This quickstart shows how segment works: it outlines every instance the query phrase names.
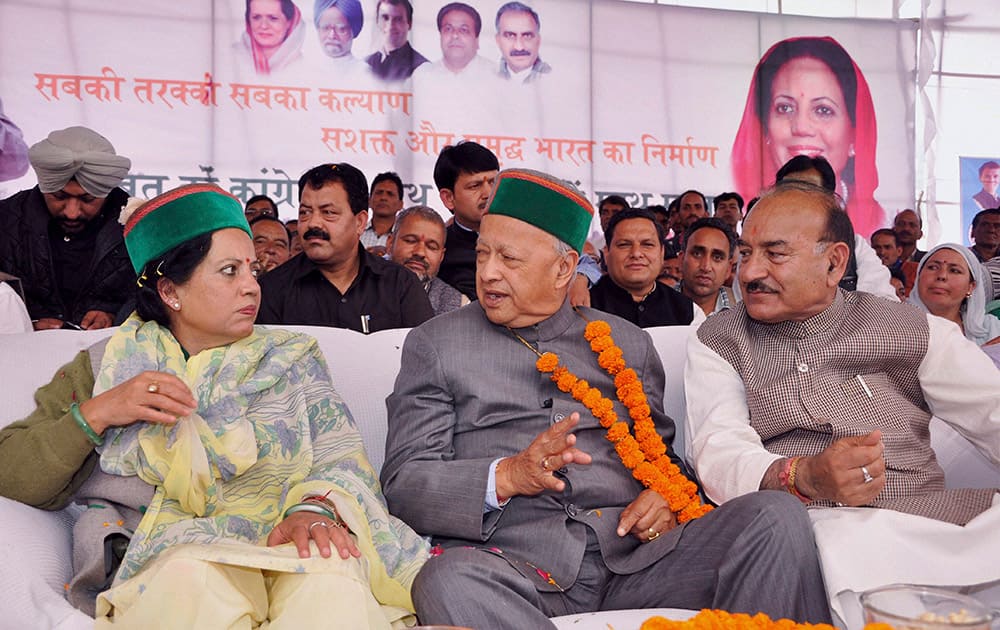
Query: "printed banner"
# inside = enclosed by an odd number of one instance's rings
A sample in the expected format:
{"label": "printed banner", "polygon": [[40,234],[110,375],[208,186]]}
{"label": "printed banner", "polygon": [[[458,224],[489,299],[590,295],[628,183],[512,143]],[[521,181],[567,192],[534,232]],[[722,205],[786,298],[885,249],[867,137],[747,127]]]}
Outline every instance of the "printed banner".
{"label": "printed banner", "polygon": [[[634,205],[665,204],[691,187],[711,196],[735,189],[748,198],[773,180],[773,167],[794,154],[825,155],[837,172],[839,190],[866,223],[855,225],[862,233],[884,223],[893,210],[912,205],[914,25],[909,22],[816,19],[647,5],[607,0],[535,0],[523,4],[476,0],[439,16],[445,2],[417,1],[411,21],[402,5],[338,0],[235,0],[109,3],[91,0],[47,4],[0,0],[0,95],[6,116],[21,129],[29,146],[54,129],[81,123],[100,132],[134,163],[125,188],[144,198],[189,181],[214,181],[241,198],[264,193],[276,198],[285,219],[295,215],[298,175],[322,162],[350,161],[371,177],[382,171],[396,170],[406,183],[406,204],[428,204],[446,213],[432,180],[433,165],[440,148],[464,139],[479,142],[496,153],[503,167],[538,168],[578,184],[594,201],[611,193],[623,194]],[[35,184],[32,172],[1,184],[7,194]]]}

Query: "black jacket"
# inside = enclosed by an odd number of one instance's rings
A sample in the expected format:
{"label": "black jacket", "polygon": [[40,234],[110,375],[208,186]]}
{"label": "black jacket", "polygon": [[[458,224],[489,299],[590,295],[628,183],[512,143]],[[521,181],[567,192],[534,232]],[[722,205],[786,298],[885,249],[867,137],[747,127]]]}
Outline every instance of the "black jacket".
{"label": "black jacket", "polygon": [[51,218],[41,192],[37,186],[0,201],[0,270],[21,278],[26,296],[27,307],[32,319],[55,318],[78,324],[88,311],[95,310],[109,312],[113,316],[134,293],[136,276],[129,260],[123,238],[123,227],[118,222],[119,215],[129,196],[123,189],[115,188],[109,193],[99,215],[93,220],[102,222],[97,236],[94,255],[86,275],[87,280],[74,303],[66,304],[59,293],[48,230]]}

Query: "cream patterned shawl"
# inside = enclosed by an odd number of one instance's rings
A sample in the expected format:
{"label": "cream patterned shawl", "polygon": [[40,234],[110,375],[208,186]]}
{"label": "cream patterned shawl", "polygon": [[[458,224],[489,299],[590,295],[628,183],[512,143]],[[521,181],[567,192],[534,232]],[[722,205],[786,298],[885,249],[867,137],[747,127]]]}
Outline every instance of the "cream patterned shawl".
{"label": "cream patterned shawl", "polygon": [[[136,475],[155,487],[155,495],[134,535],[116,580],[116,585],[138,573],[146,563],[168,547],[185,544],[207,544],[239,541],[260,547],[258,555],[267,556],[266,538],[288,506],[298,502],[305,494],[328,493],[351,528],[368,563],[373,593],[381,603],[412,609],[408,588],[427,555],[427,543],[398,519],[389,515],[376,475],[368,461],[352,417],[332,385],[324,358],[314,338],[286,331],[257,328],[252,335],[227,346],[205,350],[185,360],[181,348],[168,329],[132,316],[109,341],[95,388],[96,395],[149,369],[175,374],[192,388],[199,410],[171,426],[140,422],[105,432],[105,444],[100,449],[102,470],[114,475]],[[265,563],[256,558],[248,564],[284,570],[303,570],[268,558]]]}

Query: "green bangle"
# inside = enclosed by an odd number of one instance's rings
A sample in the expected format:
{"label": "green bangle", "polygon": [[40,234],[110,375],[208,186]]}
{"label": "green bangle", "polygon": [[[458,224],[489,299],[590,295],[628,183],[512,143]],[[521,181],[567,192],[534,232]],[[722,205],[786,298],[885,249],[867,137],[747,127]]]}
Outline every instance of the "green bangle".
{"label": "green bangle", "polygon": [[287,518],[290,514],[302,511],[306,511],[326,516],[332,520],[338,521],[337,517],[327,509],[318,505],[300,503],[289,507],[284,513],[283,518]]}
{"label": "green bangle", "polygon": [[80,410],[79,404],[77,402],[73,402],[70,406],[70,411],[72,416],[77,424],[95,446],[99,446],[103,445],[104,440],[102,436],[98,435],[89,424],[83,416]]}

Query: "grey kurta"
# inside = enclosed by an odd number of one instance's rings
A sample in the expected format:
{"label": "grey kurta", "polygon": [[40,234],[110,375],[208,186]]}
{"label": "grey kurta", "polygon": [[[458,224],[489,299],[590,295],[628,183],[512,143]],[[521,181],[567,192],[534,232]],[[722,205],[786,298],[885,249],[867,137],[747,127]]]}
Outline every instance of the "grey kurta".
{"label": "grey kurta", "polygon": [[[434,534],[444,546],[480,544],[489,539],[489,545],[522,557],[551,573],[558,585],[566,589],[574,583],[585,548],[588,526],[596,534],[608,566],[617,573],[632,573],[651,564],[671,550],[670,544],[644,548],[634,536],[618,538],[616,530],[620,513],[643,489],[621,462],[595,417],[580,403],[558,389],[548,376],[535,370],[536,357],[506,329],[488,322],[478,302],[458,311],[438,317],[411,332],[405,341],[401,368],[393,394],[388,398],[389,436],[382,480],[391,511],[423,534]],[[561,495],[549,491],[537,497],[515,497],[500,511],[483,514],[489,466],[494,459],[517,454],[554,422],[578,411],[577,447],[594,456],[590,466],[570,465],[564,474],[568,489]],[[517,332],[541,351],[555,352],[566,367],[611,398],[620,417],[627,417],[627,411],[615,396],[611,378],[597,364],[596,357],[583,337],[586,320],[566,305],[549,319]],[[579,309],[586,318],[608,320],[614,340],[623,350],[627,365],[634,368],[643,382],[656,425],[668,446],[674,437],[674,422],[663,413],[664,372],[649,335],[622,319],[589,309]]]}

